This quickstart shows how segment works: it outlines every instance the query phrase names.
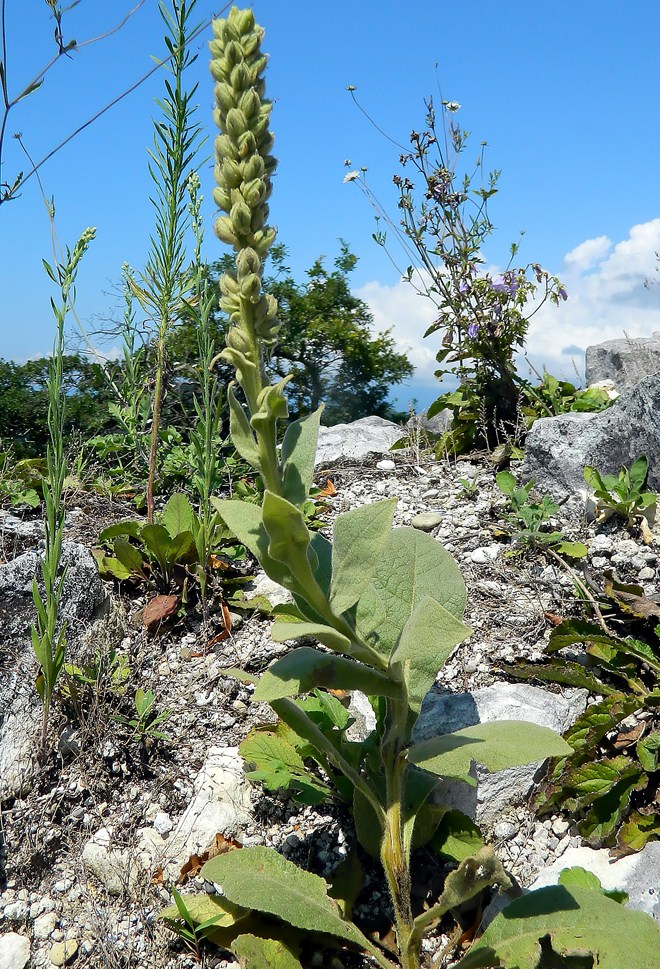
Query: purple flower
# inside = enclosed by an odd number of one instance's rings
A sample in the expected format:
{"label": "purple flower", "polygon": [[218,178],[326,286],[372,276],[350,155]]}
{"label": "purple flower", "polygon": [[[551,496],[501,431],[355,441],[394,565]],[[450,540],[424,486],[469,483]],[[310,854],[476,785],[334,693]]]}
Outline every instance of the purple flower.
{"label": "purple flower", "polygon": [[568,299],[568,295],[566,291],[563,286],[560,286],[558,290],[558,294],[560,298],[564,301]]}
{"label": "purple flower", "polygon": [[468,292],[469,288],[470,288],[468,283],[464,280],[459,283],[458,288],[458,292],[460,293],[464,293]]}
{"label": "purple flower", "polygon": [[468,334],[471,338],[475,338],[477,335],[480,327],[478,322],[472,322],[468,328]]}
{"label": "purple flower", "polygon": [[492,281],[492,288],[494,292],[503,293],[508,291],[508,284],[503,276],[500,275],[495,277]]}

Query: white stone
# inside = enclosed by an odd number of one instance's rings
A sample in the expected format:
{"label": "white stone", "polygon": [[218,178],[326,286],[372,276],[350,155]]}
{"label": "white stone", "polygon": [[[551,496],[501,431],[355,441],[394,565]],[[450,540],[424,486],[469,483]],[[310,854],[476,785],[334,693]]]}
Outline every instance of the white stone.
{"label": "white stone", "polygon": [[176,878],[181,867],[193,853],[200,854],[209,849],[217,833],[227,837],[238,837],[251,821],[251,786],[245,777],[243,761],[236,747],[210,747],[204,764],[193,782],[194,794],[193,799],[167,839],[163,839],[153,828],[140,830],[141,864],[146,867],[160,865],[166,878]]}
{"label": "white stone", "polygon": [[26,937],[13,932],[11,932],[0,935],[0,969],[25,969],[30,959],[30,942]]}
{"label": "white stone", "polygon": [[107,829],[100,829],[86,844],[83,849],[82,856],[83,866],[105,886],[110,895],[121,895],[132,889],[136,882],[139,871],[137,863],[132,853],[126,849],[111,848],[113,834]]}
{"label": "white stone", "polygon": [[379,470],[387,471],[391,471],[395,470],[396,466],[394,461],[387,459],[377,462],[376,467]]}
{"label": "white stone", "polygon": [[163,837],[169,834],[172,830],[174,826],[169,814],[160,810],[155,816],[153,820],[153,826],[156,832]]}
{"label": "white stone", "polygon": [[487,564],[496,560],[502,552],[502,546],[498,544],[493,544],[485,547],[479,547],[470,553],[470,560],[475,564]]}
{"label": "white stone", "polygon": [[380,457],[388,452],[393,444],[405,435],[404,429],[390,421],[373,415],[347,424],[340,424],[329,427],[320,427],[319,439],[315,462],[317,468],[346,463],[360,463],[376,457]]}
{"label": "white stone", "polygon": [[41,940],[48,939],[56,928],[58,919],[56,913],[51,911],[42,914],[34,921],[33,928],[33,932],[34,938]]}
{"label": "white stone", "polygon": [[243,587],[245,596],[248,600],[262,596],[268,599],[272,606],[288,603],[293,601],[291,593],[263,573],[261,573]]}

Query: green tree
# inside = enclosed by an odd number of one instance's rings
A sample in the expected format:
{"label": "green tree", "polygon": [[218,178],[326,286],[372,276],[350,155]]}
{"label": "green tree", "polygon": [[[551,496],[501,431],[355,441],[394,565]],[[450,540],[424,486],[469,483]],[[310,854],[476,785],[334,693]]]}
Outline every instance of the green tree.
{"label": "green tree", "polygon": [[399,417],[388,400],[389,390],[411,376],[414,369],[405,355],[397,352],[390,331],[373,335],[373,317],[368,305],[350,292],[350,275],[358,260],[344,241],[331,273],[325,267],[321,256],[307,272],[308,280],[303,284],[296,283],[285,264],[286,250],[282,245],[273,247],[272,258],[276,276],[266,281],[266,289],[278,300],[278,319],[281,324],[276,354],[271,363],[274,370],[281,377],[293,372],[293,379],[287,389],[289,404],[295,416],[313,411],[324,401],[323,423],[330,425],[372,415],[393,418]]}
{"label": "green tree", "polygon": [[[47,418],[49,397],[47,385],[49,358],[40,358],[21,364],[0,360],[0,438],[6,444],[12,443],[16,457],[40,457],[44,455],[48,437]],[[108,429],[111,423],[107,408],[110,392],[100,366],[85,359],[76,353],[63,357],[63,389],[67,399],[65,426],[65,441],[75,431],[85,438]]]}

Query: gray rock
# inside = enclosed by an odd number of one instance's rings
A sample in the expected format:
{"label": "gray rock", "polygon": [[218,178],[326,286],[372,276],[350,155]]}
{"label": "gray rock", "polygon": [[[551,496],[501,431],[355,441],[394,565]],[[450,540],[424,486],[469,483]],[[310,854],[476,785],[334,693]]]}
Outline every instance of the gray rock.
{"label": "gray rock", "polygon": [[392,422],[376,416],[371,416],[349,423],[320,428],[318,446],[315,463],[317,468],[346,463],[361,463],[387,454],[393,444],[404,436],[404,429]]}
{"label": "gray rock", "polygon": [[[477,724],[506,720],[526,721],[549,727],[559,733],[564,732],[585,709],[587,695],[585,690],[567,689],[560,695],[526,684],[497,683],[486,688],[463,694],[443,694],[429,693],[425,699],[413,736],[415,742]],[[540,774],[543,761],[492,773],[480,765],[474,763],[470,774],[478,781],[476,788],[459,781],[441,781],[434,796],[436,802],[462,811],[480,823],[492,823],[527,795]]]}
{"label": "gray rock", "polygon": [[523,475],[524,480],[534,479],[538,490],[560,499],[568,496],[574,508],[584,504],[588,491],[584,478],[584,467],[590,465],[605,473],[618,473],[622,465],[629,466],[642,453],[649,459],[649,489],[660,490],[660,425],[657,420],[660,404],[660,375],[646,377],[619,398],[610,409],[597,413],[571,413],[537,420],[530,429],[526,442]]}
{"label": "gray rock", "polygon": [[57,926],[58,918],[56,913],[52,911],[43,913],[35,919],[33,926],[33,935],[35,939],[42,940],[48,939]]}
{"label": "gray rock", "polygon": [[0,935],[0,969],[25,969],[30,959],[30,944],[29,939],[22,935],[13,932],[9,932],[4,934]]}
{"label": "gray rock", "polygon": [[[32,582],[35,574],[40,575],[39,552],[30,550],[0,567],[0,626],[2,633],[0,644],[0,801],[19,793],[29,781],[33,765],[34,743],[41,717],[40,704],[33,684],[37,673],[37,665],[31,645],[30,627],[35,618],[35,609],[32,597]],[[87,623],[97,615],[107,596],[94,559],[87,549],[75,543],[64,542],[62,556],[67,571],[61,603],[62,616],[67,622],[67,646],[70,656],[80,643]]]}
{"label": "gray rock", "polygon": [[109,894],[117,896],[129,893],[136,883],[139,873],[139,867],[133,853],[126,849],[112,848],[113,838],[110,829],[102,828],[84,846],[82,854],[82,862],[87,871],[98,879],[105,887]]}
{"label": "gray rock", "polygon": [[411,433],[422,431],[435,436],[440,436],[448,431],[452,421],[453,412],[449,408],[445,408],[429,419],[426,410],[420,413],[411,417],[406,426]]}
{"label": "gray rock", "polygon": [[599,879],[606,890],[619,889],[629,893],[628,907],[644,912],[660,923],[660,894],[658,890],[660,883],[660,842],[650,842],[638,853],[613,861],[607,849],[598,850],[587,847],[575,847],[567,849],[562,856],[542,872],[529,888],[533,889],[557,884],[560,873],[566,868],[578,866],[594,873]]}
{"label": "gray rock", "polygon": [[612,380],[617,390],[621,391],[637,384],[643,378],[660,372],[660,333],[655,333],[650,337],[628,338],[612,340],[586,348],[585,369],[587,385],[604,380]]}
{"label": "gray rock", "polygon": [[259,573],[257,576],[243,587],[246,600],[250,600],[259,597],[264,597],[268,599],[272,606],[293,602],[293,597],[289,591],[271,579],[264,573]]}

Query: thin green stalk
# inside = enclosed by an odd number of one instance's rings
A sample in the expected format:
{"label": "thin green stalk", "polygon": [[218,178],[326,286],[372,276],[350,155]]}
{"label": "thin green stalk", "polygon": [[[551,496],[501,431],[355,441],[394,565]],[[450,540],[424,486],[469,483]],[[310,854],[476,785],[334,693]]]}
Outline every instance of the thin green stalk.
{"label": "thin green stalk", "polygon": [[60,288],[60,304],[51,301],[57,328],[53,352],[49,365],[48,387],[49,401],[47,420],[49,436],[46,455],[47,473],[44,485],[45,519],[45,549],[41,564],[43,595],[35,576],[32,589],[37,618],[31,629],[32,645],[41,669],[37,682],[37,689],[42,700],[43,710],[40,758],[45,756],[50,711],[54,689],[64,662],[66,646],[66,624],[61,621],[60,608],[65,572],[61,570],[62,544],[65,512],[63,497],[66,468],[64,445],[65,396],[63,390],[63,368],[65,319],[75,300],[75,280],[80,261],[95,234],[95,229],[85,229],[72,251],[66,249],[66,261],[53,267],[43,260],[48,275]]}

